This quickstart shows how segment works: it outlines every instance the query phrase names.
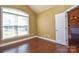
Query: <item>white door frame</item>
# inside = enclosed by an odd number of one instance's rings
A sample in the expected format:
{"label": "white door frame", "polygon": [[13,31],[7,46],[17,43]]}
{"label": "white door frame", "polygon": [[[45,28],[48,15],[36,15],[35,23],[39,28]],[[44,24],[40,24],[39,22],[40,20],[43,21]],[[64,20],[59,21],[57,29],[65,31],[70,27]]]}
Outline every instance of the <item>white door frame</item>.
{"label": "white door frame", "polygon": [[78,5],[74,5],[65,11],[64,12],[66,13],[77,7],[78,7]]}

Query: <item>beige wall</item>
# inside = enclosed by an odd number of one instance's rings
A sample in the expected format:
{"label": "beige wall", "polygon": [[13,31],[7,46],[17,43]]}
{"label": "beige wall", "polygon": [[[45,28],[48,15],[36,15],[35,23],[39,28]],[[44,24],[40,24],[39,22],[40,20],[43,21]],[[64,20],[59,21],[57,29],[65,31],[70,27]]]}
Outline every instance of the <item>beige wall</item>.
{"label": "beige wall", "polygon": [[55,14],[63,12],[71,6],[65,5],[58,5],[50,9],[38,14],[37,20],[37,24],[38,34],[40,36],[46,37],[51,39],[55,39]]}

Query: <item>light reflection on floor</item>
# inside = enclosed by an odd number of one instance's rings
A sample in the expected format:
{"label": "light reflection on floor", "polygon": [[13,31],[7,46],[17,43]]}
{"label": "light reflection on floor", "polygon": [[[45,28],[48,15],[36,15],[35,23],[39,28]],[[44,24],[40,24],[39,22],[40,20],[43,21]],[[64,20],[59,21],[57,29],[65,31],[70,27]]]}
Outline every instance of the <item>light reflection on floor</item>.
{"label": "light reflection on floor", "polygon": [[27,53],[28,51],[28,44],[24,44],[19,46],[18,47],[7,50],[6,50],[2,53]]}

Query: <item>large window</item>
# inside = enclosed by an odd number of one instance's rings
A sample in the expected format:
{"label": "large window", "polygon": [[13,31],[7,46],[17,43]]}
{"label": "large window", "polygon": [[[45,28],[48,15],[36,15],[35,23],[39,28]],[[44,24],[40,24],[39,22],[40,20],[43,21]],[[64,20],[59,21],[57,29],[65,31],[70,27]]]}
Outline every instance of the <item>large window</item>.
{"label": "large window", "polygon": [[28,14],[25,13],[19,10],[6,8],[2,8],[2,16],[3,24],[2,22],[3,26],[2,24],[3,32],[3,39],[6,39],[15,37],[24,36],[29,34],[29,18]]}

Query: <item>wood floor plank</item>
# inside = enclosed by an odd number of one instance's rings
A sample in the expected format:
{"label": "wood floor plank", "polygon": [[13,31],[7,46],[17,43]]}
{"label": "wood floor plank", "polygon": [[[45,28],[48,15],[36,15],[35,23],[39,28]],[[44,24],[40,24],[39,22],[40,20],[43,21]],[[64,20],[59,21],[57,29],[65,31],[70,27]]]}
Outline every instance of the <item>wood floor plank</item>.
{"label": "wood floor plank", "polygon": [[34,38],[30,40],[28,40],[14,44],[2,47],[0,47],[0,52],[3,53],[67,53],[68,51],[67,47],[56,43],[45,40],[38,38]]}

